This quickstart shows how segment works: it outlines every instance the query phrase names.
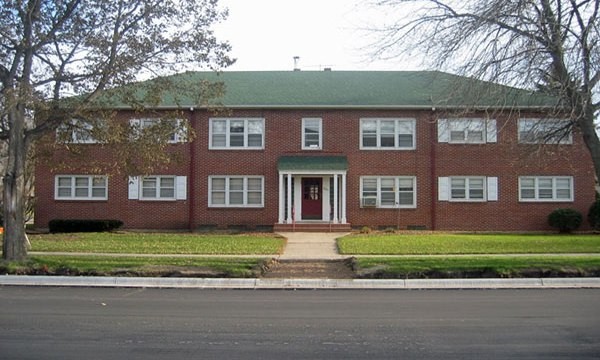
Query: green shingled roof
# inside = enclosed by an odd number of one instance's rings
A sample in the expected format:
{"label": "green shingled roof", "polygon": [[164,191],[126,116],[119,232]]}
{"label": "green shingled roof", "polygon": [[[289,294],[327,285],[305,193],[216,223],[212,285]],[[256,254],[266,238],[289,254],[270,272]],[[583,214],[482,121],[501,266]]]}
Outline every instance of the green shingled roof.
{"label": "green shingled roof", "polygon": [[[130,85],[134,97],[141,99],[145,93],[144,86],[160,81],[167,80],[181,88],[189,88],[189,84],[198,84],[204,81],[224,83],[225,95],[211,103],[233,108],[414,108],[497,107],[533,108],[553,106],[555,102],[552,98],[528,91],[471,79],[437,71],[249,71],[247,72],[188,72],[168,77]],[[202,107],[207,104],[200,104],[190,96],[165,93],[161,97],[158,107]],[[128,107],[125,102],[113,96],[110,103],[115,107]]]}
{"label": "green shingled roof", "polygon": [[348,169],[347,157],[343,156],[281,156],[278,161],[278,170],[283,171],[344,171]]}

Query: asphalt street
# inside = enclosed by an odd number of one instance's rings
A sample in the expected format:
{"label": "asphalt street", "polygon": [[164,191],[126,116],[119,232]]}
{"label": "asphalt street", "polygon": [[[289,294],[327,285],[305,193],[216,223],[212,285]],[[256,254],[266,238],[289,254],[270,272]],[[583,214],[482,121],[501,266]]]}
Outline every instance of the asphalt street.
{"label": "asphalt street", "polygon": [[453,290],[215,290],[181,289],[22,287],[0,286],[0,359],[333,359],[597,359],[600,355],[600,289]]}

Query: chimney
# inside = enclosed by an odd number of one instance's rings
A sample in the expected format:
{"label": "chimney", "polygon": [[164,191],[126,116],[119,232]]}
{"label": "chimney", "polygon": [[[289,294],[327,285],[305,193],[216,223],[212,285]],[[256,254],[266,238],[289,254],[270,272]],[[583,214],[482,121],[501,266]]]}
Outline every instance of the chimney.
{"label": "chimney", "polygon": [[301,70],[298,66],[299,64],[300,56],[295,56],[293,57],[294,63],[294,67],[293,71],[301,71]]}

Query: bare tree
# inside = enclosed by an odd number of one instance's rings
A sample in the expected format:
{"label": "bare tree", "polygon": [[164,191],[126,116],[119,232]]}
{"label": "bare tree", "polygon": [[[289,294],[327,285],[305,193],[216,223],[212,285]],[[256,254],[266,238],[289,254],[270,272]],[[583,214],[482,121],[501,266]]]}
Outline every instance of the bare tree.
{"label": "bare tree", "polygon": [[[226,13],[217,7],[217,0],[0,0],[0,138],[7,148],[6,166],[3,179],[3,202],[4,226],[3,257],[7,260],[20,260],[26,257],[24,226],[24,203],[26,158],[31,145],[43,136],[76,117],[87,118],[89,108],[96,106],[106,89],[127,88],[122,86],[141,78],[168,74],[191,68],[221,68],[233,62],[228,58],[229,44],[217,41],[210,27],[225,18]],[[149,105],[158,100],[160,91],[168,90],[176,92],[168,82],[152,82],[154,89],[147,92],[144,102]],[[127,94],[123,93],[119,101],[127,101]],[[139,101],[131,106],[142,106]]]}
{"label": "bare tree", "polygon": [[433,67],[444,69],[452,69],[462,75],[470,76],[477,79],[539,91],[554,98],[552,109],[547,114],[569,119],[565,126],[549,135],[549,140],[553,141],[567,134],[575,127],[579,128],[592,158],[597,178],[600,179],[600,141],[596,132],[594,121],[598,118],[600,107],[600,31],[599,16],[600,0],[380,0],[373,3],[383,8],[392,20],[373,29],[377,34],[376,57],[401,57],[421,51]]}

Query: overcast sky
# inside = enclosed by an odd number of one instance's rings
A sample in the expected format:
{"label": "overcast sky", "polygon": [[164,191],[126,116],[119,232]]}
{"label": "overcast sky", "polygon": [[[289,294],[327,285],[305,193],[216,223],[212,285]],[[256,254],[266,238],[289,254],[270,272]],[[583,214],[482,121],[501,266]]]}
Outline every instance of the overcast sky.
{"label": "overcast sky", "polygon": [[371,59],[365,48],[370,42],[365,31],[360,30],[373,22],[374,14],[363,5],[365,1],[351,0],[220,0],[220,6],[229,8],[229,18],[215,29],[219,39],[229,41],[233,48],[232,55],[238,61],[227,70],[292,70],[294,66],[294,56],[300,56],[298,66],[303,70],[321,70],[327,66],[335,70],[405,70],[416,69],[418,65],[392,60],[384,61]]}

